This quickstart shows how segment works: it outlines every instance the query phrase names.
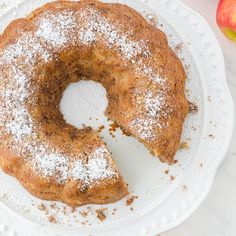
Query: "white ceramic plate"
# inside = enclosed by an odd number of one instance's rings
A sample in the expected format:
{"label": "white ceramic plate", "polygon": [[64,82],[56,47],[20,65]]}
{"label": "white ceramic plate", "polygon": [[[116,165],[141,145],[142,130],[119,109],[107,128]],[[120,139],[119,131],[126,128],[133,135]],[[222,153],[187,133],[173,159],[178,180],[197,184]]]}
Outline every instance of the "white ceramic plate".
{"label": "white ceramic plate", "polygon": [[[129,184],[130,191],[134,192],[138,197],[131,206],[126,206],[126,198],[116,203],[103,206],[107,208],[107,218],[102,223],[98,220],[94,211],[102,206],[91,205],[88,216],[84,218],[80,213],[81,210],[87,210],[86,206],[79,208],[74,212],[68,207],[60,203],[53,204],[36,199],[24,190],[16,180],[0,172],[0,235],[9,236],[15,235],[24,236],[40,236],[45,235],[50,236],[99,235],[155,235],[179,224],[187,218],[199,205],[206,196],[210,189],[218,166],[225,156],[230,140],[233,128],[233,103],[226,84],[223,58],[221,50],[210,28],[201,17],[185,6],[178,0],[120,0],[115,2],[125,3],[142,13],[145,17],[154,15],[158,16],[158,26],[167,34],[170,44],[176,51],[185,66],[188,77],[186,91],[190,101],[196,102],[200,111],[195,115],[190,114],[186,121],[182,139],[188,143],[190,149],[178,151],[176,155],[178,163],[172,166],[161,163],[150,155],[146,149],[134,139],[123,135],[120,131],[115,132],[116,139],[110,136],[108,130],[109,123],[102,114],[106,102],[104,89],[91,83],[74,84],[69,86],[65,93],[61,103],[61,109],[68,121],[78,127],[84,122],[96,128],[103,123],[106,127],[102,134],[106,141],[121,172]],[[25,0],[16,7],[9,9],[0,19],[0,32],[12,19],[24,16],[37,7],[42,5],[46,0],[31,1]],[[92,97],[88,94],[94,95],[94,99],[89,100],[88,108],[81,116],[79,110],[85,108],[78,105]],[[49,223],[48,217],[55,216],[56,224]],[[45,206],[46,210],[39,209],[42,202]],[[89,116],[99,118],[88,121]],[[164,172],[169,169],[168,175]],[[182,42],[182,46],[177,46]]]}

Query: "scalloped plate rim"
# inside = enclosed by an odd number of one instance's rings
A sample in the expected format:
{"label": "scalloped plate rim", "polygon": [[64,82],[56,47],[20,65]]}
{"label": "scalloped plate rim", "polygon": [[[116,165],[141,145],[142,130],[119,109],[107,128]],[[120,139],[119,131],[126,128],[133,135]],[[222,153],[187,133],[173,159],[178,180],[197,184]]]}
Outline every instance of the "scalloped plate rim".
{"label": "scalloped plate rim", "polygon": [[[194,212],[201,204],[207,196],[212,188],[217,171],[220,165],[226,156],[232,139],[234,123],[234,108],[233,101],[227,82],[225,72],[225,65],[222,50],[216,37],[212,30],[204,18],[198,13],[187,6],[180,0],[174,0],[177,4],[181,5],[181,7],[186,9],[189,13],[197,17],[199,22],[204,25],[207,30],[208,34],[211,34],[211,37],[215,40],[214,44],[218,49],[217,54],[219,54],[222,65],[222,68],[224,68],[221,82],[224,86],[224,91],[227,97],[227,101],[230,105],[231,109],[231,115],[227,118],[230,124],[231,130],[227,137],[227,141],[224,148],[222,152],[223,154],[217,156],[216,161],[208,171],[209,178],[205,188],[201,192],[196,202],[189,207],[187,211],[179,217],[167,224],[161,227],[161,228],[157,233],[161,233],[165,231],[173,228],[177,226],[186,220],[190,216],[194,213]],[[10,11],[15,7],[11,6],[7,10],[1,17],[4,17]],[[9,209],[0,202],[1,206],[7,211]],[[21,215],[11,210],[10,212],[19,216]],[[17,5],[24,4],[25,0]],[[27,219],[25,221],[33,222]]]}

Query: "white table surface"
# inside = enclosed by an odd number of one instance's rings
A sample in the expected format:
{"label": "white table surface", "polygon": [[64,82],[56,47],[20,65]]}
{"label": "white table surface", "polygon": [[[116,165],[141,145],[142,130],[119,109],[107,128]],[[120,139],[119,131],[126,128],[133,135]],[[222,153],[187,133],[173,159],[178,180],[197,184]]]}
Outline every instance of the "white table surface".
{"label": "white table surface", "polygon": [[[161,236],[236,236],[236,125],[235,125],[233,138],[227,156],[220,167],[218,172],[212,189],[208,197],[194,214],[187,220],[184,223],[168,232],[161,234]],[[231,42],[225,38],[218,28],[215,22],[215,14],[218,0],[181,0],[187,5],[202,15],[207,21],[215,33],[222,47],[224,53],[226,68],[227,79],[235,104],[235,111],[236,109],[236,43]],[[6,10],[10,4],[16,4],[22,0],[0,0],[0,13]]]}

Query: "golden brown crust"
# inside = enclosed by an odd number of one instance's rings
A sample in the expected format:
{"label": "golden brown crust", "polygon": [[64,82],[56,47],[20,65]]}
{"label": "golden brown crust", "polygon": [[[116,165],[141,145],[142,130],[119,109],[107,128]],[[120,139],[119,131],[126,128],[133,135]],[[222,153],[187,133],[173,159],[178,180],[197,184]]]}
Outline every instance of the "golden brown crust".
{"label": "golden brown crust", "polygon": [[[102,36],[91,43],[87,37],[84,42],[74,41],[73,26],[68,34],[71,39],[58,50],[58,45],[52,47],[41,35],[36,37],[41,46],[53,59],[46,62],[41,58],[32,59],[36,62],[32,68],[27,65],[21,65],[25,55],[17,55],[21,60],[20,64],[26,74],[28,70],[32,69],[31,86],[34,90],[33,95],[27,97],[26,107],[30,117],[34,122],[34,135],[37,134],[38,141],[46,143],[61,151],[65,155],[70,157],[67,164],[69,169],[78,161],[88,162],[92,152],[100,147],[106,148],[96,132],[88,129],[78,130],[65,123],[58,107],[63,91],[69,83],[84,79],[90,79],[102,83],[107,91],[109,103],[106,113],[108,117],[115,121],[129,133],[147,146],[152,153],[163,161],[171,163],[178,148],[184,120],[188,111],[188,103],[184,94],[185,74],[181,62],[169,47],[164,33],[148,24],[140,14],[125,5],[117,4],[104,4],[97,1],[84,1],[78,2],[68,2],[64,1],[49,3],[31,13],[27,18],[17,20],[11,23],[0,37],[0,52],[4,52],[9,46],[17,43],[23,34],[30,34],[34,36],[40,21],[60,14],[64,11],[69,11],[73,14],[94,10],[100,19],[109,19],[103,22],[114,28],[109,34],[116,32],[116,36],[112,46],[108,47]],[[17,178],[26,189],[37,197],[48,200],[60,200],[72,206],[76,206],[89,203],[107,203],[116,201],[128,193],[127,186],[107,153],[105,158],[114,172],[114,176],[101,180],[93,186],[85,185],[83,181],[68,177],[65,183],[57,183],[60,176],[56,174],[49,177],[41,175],[35,170],[34,161],[32,157],[19,158],[20,155],[11,151],[10,144],[14,141],[12,135],[6,134],[4,144],[0,149],[0,163],[3,170],[7,173]],[[0,88],[4,90],[7,81],[11,79],[9,71],[11,67],[0,64],[3,81]],[[87,25],[94,15],[87,19],[79,18],[77,27]],[[34,143],[35,139],[33,135],[28,135],[21,144]],[[145,122],[150,124],[147,131],[141,124]],[[161,93],[160,101],[164,104],[159,104],[156,100]],[[104,33],[102,26],[98,24],[98,30]],[[5,101],[0,97],[1,107]],[[27,45],[27,49],[35,45]],[[137,71],[142,66],[143,71]],[[156,106],[160,106],[160,110],[157,110]],[[131,45],[131,50],[126,48]],[[118,30],[114,27],[119,25]],[[159,81],[153,83],[154,79]],[[82,27],[78,32],[82,32]]]}
{"label": "golden brown crust", "polygon": [[127,186],[124,182],[122,177],[120,176],[118,180],[114,182],[112,179],[99,184],[92,188],[84,189],[84,190],[80,188],[78,181],[69,180],[65,185],[59,184],[52,180],[51,181],[42,177],[36,175],[30,164],[15,156],[11,153],[1,148],[0,151],[0,163],[1,167],[4,172],[17,178],[20,183],[33,195],[43,200],[60,201],[64,202],[68,205],[72,207],[76,207],[82,205],[92,203],[99,204],[103,204],[112,203],[122,198],[128,194]]}

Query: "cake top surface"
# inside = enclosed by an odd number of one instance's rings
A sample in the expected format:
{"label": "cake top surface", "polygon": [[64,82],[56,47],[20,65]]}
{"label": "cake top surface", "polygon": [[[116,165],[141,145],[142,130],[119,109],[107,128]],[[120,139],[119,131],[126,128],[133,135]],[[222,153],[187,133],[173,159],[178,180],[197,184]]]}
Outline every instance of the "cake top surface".
{"label": "cake top surface", "polygon": [[[84,45],[91,46],[101,41],[106,45],[107,49],[116,51],[124,60],[132,65],[137,76],[141,75],[147,77],[151,84],[164,87],[166,85],[167,79],[159,74],[152,66],[149,62],[152,58],[152,51],[149,47],[148,42],[141,38],[136,40],[134,37],[134,29],[127,30],[118,21],[115,21],[99,11],[96,6],[87,5],[76,12],[72,6],[64,9],[57,9],[53,12],[50,8],[40,13],[36,18],[31,21],[32,30],[19,30],[17,39],[1,48],[0,53],[0,68],[4,68],[6,73],[2,73],[0,76],[5,89],[0,92],[1,101],[0,108],[0,126],[3,127],[5,134],[10,134],[13,138],[8,144],[17,155],[23,156],[30,161],[35,172],[44,177],[49,178],[56,176],[59,183],[62,183],[70,179],[80,180],[86,184],[91,185],[101,180],[117,176],[118,172],[114,167],[110,155],[105,146],[106,145],[97,147],[85,158],[89,158],[87,162],[83,161],[85,159],[83,153],[81,153],[81,158],[68,156],[60,150],[56,150],[50,143],[46,143],[39,139],[34,122],[28,111],[27,104],[33,102],[34,87],[30,85],[32,78],[35,74],[35,67],[39,61],[46,64],[55,59],[55,52],[60,52],[74,45]],[[138,136],[144,140],[155,141],[156,137],[153,127],[163,128],[169,124],[158,118],[165,117],[167,121],[170,111],[166,104],[166,94],[164,90],[158,93],[150,89],[145,93],[140,94],[139,90],[135,91],[137,97],[142,96],[142,106],[144,106],[145,113],[136,114],[136,116],[129,124]],[[4,78],[7,72],[9,79]],[[30,141],[27,141],[27,137],[30,137]]]}

